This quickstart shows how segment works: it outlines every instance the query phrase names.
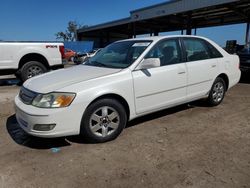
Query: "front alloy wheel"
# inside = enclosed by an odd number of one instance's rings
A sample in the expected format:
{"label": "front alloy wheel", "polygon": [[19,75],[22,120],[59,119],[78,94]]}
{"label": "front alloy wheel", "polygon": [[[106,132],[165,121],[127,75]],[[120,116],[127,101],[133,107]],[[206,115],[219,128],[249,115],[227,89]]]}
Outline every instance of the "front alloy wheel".
{"label": "front alloy wheel", "polygon": [[119,125],[120,121],[119,113],[113,108],[108,106],[103,106],[98,109],[91,115],[89,123],[90,129],[94,135],[95,135],[99,137],[105,137],[112,134],[112,133],[116,131]]}
{"label": "front alloy wheel", "polygon": [[120,102],[115,99],[109,98],[105,98],[97,101],[93,103],[86,109],[82,119],[80,132],[82,136],[91,142],[104,142],[109,141],[114,139],[121,133],[127,122],[127,114],[124,107]]}

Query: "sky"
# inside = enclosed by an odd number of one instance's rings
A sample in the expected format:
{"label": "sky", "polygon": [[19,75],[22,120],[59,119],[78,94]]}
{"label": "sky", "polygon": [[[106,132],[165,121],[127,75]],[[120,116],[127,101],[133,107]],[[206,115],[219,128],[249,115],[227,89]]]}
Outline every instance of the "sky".
{"label": "sky", "polygon": [[[159,3],[166,2],[163,0],[69,0],[12,0],[2,0],[0,8],[0,40],[11,41],[56,41],[55,33],[59,31],[65,31],[68,21],[75,21],[83,25],[95,25],[97,24],[115,20],[130,16],[130,11]],[[236,39],[239,44],[243,44],[245,35],[246,25],[244,24],[238,24],[238,25],[199,29],[197,31],[197,35],[205,36],[213,40],[223,46],[225,45],[226,40]],[[181,32],[172,32],[166,34],[178,34]]]}

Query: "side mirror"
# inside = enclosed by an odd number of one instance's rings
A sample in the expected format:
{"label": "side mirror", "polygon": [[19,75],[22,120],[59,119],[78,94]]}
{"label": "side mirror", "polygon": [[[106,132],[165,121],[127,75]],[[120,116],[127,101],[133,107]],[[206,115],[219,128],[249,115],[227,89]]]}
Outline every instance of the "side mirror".
{"label": "side mirror", "polygon": [[140,63],[136,69],[138,70],[142,70],[158,67],[160,67],[160,59],[158,58],[149,58],[145,59]]}

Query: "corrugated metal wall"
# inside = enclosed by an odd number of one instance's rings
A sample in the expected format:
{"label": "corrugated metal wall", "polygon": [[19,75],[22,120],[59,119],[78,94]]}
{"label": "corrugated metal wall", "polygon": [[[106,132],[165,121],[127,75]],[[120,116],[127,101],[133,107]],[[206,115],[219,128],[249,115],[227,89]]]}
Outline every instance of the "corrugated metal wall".
{"label": "corrugated metal wall", "polygon": [[159,16],[169,15],[177,13],[182,12],[193,10],[205,7],[217,5],[225,3],[228,3],[238,1],[236,0],[176,0],[178,1],[169,2],[154,6],[136,10],[131,12],[131,19],[135,21],[147,19],[155,17],[161,17]]}

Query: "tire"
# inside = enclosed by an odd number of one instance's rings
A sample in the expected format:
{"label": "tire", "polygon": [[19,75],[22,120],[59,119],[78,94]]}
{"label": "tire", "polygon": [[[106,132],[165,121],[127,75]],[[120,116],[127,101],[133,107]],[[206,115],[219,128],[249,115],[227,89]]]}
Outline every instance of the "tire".
{"label": "tire", "polygon": [[21,80],[21,76],[19,71],[18,70],[15,74],[15,77],[20,80]]}
{"label": "tire", "polygon": [[74,58],[73,62],[77,65],[81,64],[81,61],[79,57],[74,57]]}
{"label": "tire", "polygon": [[209,96],[207,100],[208,105],[211,106],[216,106],[220,104],[223,100],[225,95],[226,90],[226,86],[225,82],[222,78],[218,77],[217,77],[214,82],[210,91]]}
{"label": "tire", "polygon": [[74,56],[71,56],[69,59],[70,62],[74,62]]}
{"label": "tire", "polygon": [[127,115],[125,110],[123,106],[117,100],[109,98],[105,98],[97,101],[91,104],[86,110],[83,116],[81,124],[80,133],[88,142],[95,143],[101,143],[109,141],[114,139],[119,136],[119,135],[122,131],[126,125],[127,121]]}
{"label": "tire", "polygon": [[21,74],[20,75],[21,79],[23,82],[30,78],[44,73],[47,72],[47,68],[41,63],[37,61],[32,61],[25,63],[22,67],[20,71]]}

